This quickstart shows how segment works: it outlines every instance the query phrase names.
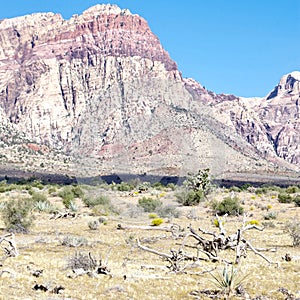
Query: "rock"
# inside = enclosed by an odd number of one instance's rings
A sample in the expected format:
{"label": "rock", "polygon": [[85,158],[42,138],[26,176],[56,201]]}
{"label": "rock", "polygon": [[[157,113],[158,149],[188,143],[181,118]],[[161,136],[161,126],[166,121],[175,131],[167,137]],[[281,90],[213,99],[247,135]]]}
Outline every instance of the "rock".
{"label": "rock", "polygon": [[[96,5],[79,15],[75,15],[69,20],[64,20],[60,15],[51,13],[39,13],[11,19],[5,19],[0,22],[0,136],[9,157],[0,158],[7,165],[14,162],[18,169],[39,170],[39,166],[44,166],[44,171],[62,174],[70,173],[78,178],[107,174],[151,174],[180,176],[208,166],[214,175],[221,177],[228,176],[232,173],[258,173],[293,172],[299,169],[300,154],[299,149],[299,117],[298,113],[299,83],[298,72],[294,72],[284,77],[276,89],[263,99],[245,99],[232,95],[219,95],[207,90],[194,80],[183,78],[175,63],[164,49],[143,18],[113,5]],[[25,156],[8,154],[17,152],[16,144],[22,144],[29,153]],[[48,164],[36,159],[36,154],[47,159]],[[67,162],[69,158],[74,163],[72,167]]]}

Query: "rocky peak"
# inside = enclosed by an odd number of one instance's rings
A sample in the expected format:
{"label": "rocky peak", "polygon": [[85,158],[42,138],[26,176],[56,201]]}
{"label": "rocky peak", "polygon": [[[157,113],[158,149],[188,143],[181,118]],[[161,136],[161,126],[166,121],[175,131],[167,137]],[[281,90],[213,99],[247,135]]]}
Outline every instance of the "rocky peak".
{"label": "rocky peak", "polygon": [[132,13],[127,9],[122,9],[116,5],[108,4],[98,4],[96,5],[91,7],[84,11],[82,14],[84,16],[90,15],[91,16],[104,15],[102,14],[110,15],[114,14],[115,15],[132,15]]}
{"label": "rocky peak", "polygon": [[300,73],[299,71],[295,71],[290,73],[283,76],[280,80],[279,84],[267,95],[266,100],[270,100],[278,96],[292,96],[300,93]]}

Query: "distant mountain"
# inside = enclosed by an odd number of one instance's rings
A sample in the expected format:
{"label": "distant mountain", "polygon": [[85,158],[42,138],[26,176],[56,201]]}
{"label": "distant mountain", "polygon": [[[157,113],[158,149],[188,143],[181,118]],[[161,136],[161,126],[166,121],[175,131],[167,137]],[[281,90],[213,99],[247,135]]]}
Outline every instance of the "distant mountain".
{"label": "distant mountain", "polygon": [[210,167],[213,173],[219,178],[234,176],[238,174],[298,174],[300,161],[299,142],[300,137],[299,122],[299,72],[294,72],[283,77],[278,86],[263,99],[246,99],[231,95],[219,95],[207,90],[194,80],[183,78],[175,63],[161,45],[158,39],[152,32],[144,19],[114,5],[97,5],[65,21],[59,14],[41,13],[0,21],[0,129],[1,144],[6,152],[15,147],[16,139],[5,143],[11,127],[22,140],[16,144],[30,145],[30,153],[3,159],[2,163],[17,168],[34,171],[69,173],[75,176],[89,176],[116,173],[183,175],[202,167]]}

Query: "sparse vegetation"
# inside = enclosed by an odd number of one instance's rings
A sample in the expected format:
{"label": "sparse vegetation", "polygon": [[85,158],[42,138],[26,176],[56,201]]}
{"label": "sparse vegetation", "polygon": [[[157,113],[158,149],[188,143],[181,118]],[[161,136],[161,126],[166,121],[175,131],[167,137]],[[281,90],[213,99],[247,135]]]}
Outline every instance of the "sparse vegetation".
{"label": "sparse vegetation", "polygon": [[109,208],[111,205],[111,201],[109,197],[104,195],[101,195],[97,197],[85,197],[83,200],[84,203],[89,207],[94,207],[100,205]]}
{"label": "sparse vegetation", "polygon": [[61,242],[61,245],[69,247],[77,247],[86,246],[87,244],[87,240],[86,238],[81,236],[68,235],[64,237]]}
{"label": "sparse vegetation", "polygon": [[151,223],[153,226],[158,226],[162,224],[163,223],[163,219],[161,218],[156,218],[152,220]]}
{"label": "sparse vegetation", "polygon": [[295,196],[295,198],[293,200],[296,206],[299,207],[300,207],[300,195],[299,195]]}
{"label": "sparse vegetation", "polygon": [[269,211],[268,213],[264,215],[264,219],[267,220],[273,220],[277,218],[277,213],[274,211]]}
{"label": "sparse vegetation", "polygon": [[144,197],[138,200],[138,206],[143,208],[145,212],[155,212],[158,208],[162,206],[162,202],[160,200],[147,197]]}
{"label": "sparse vegetation", "polygon": [[217,288],[219,288],[222,293],[228,296],[230,296],[241,284],[245,279],[247,277],[242,277],[240,276],[237,268],[235,268],[232,264],[230,268],[227,264],[223,268],[222,272],[219,271],[214,274],[215,273],[210,273],[213,279],[213,282]]}
{"label": "sparse vegetation", "polygon": [[300,220],[297,218],[294,219],[289,221],[285,224],[285,231],[289,234],[292,239],[293,243],[293,246],[298,247],[300,246]]}
{"label": "sparse vegetation", "polygon": [[[33,219],[20,230],[19,224],[10,231],[16,232],[15,240],[20,249],[20,254],[16,260],[12,257],[2,262],[2,270],[14,271],[16,288],[14,296],[20,299],[44,297],[33,289],[33,281],[48,283],[48,275],[52,273],[59,282],[54,283],[65,288],[62,297],[82,298],[84,292],[96,300],[104,295],[108,298],[117,298],[148,299],[147,295],[169,299],[183,299],[192,297],[191,293],[195,287],[203,286],[206,290],[192,296],[202,299],[215,292],[218,297],[236,297],[235,292],[244,290],[250,295],[248,299],[254,299],[261,295],[266,295],[273,299],[284,299],[277,291],[282,285],[292,293],[296,294],[298,290],[297,272],[300,237],[299,221],[298,192],[292,193],[296,188],[284,189],[280,187],[280,193],[285,192],[290,195],[296,206],[280,203],[277,198],[279,193],[275,187],[265,187],[268,191],[260,196],[255,195],[255,188],[244,186],[238,194],[229,192],[228,188],[216,189],[208,195],[205,202],[201,200],[197,205],[189,208],[176,204],[175,193],[169,188],[148,186],[148,190],[129,192],[122,192],[114,185],[79,186],[84,193],[71,191],[75,186],[54,186],[55,190],[48,192],[53,185],[43,185],[42,189],[32,187],[30,181],[19,184],[0,183],[0,187],[5,185],[7,191],[0,194],[0,212],[6,211],[8,203],[28,200],[28,218],[35,216],[35,226],[31,227]],[[102,272],[96,259],[107,247],[111,249],[110,256],[112,277],[90,278],[107,273],[107,268]],[[62,207],[63,200],[56,196],[65,189],[73,192],[74,200],[69,203],[78,203],[76,214]],[[10,294],[11,276],[2,276],[3,285],[0,295],[4,297]],[[242,235],[239,247],[235,246],[238,242],[236,233],[241,224],[255,229]],[[235,216],[247,210],[246,217],[222,217],[214,215],[219,207],[225,213]],[[156,256],[139,250],[137,241],[146,248],[154,250],[161,255]],[[242,282],[242,288],[238,284],[244,273],[250,273],[251,283]],[[40,267],[44,269],[43,277],[37,280],[32,277]],[[222,260],[233,264],[222,267],[218,273],[214,269]],[[138,204],[142,198],[148,199],[145,203],[146,209],[151,207],[151,212],[145,213],[144,208]],[[287,252],[292,260],[283,262],[281,258]],[[227,198],[231,198],[237,205],[231,203],[221,203]],[[54,214],[49,216],[41,212],[59,212],[58,217]],[[11,218],[20,220],[20,214],[13,213]],[[21,207],[18,202],[11,210],[18,211]],[[253,252],[244,239],[257,250],[259,254]],[[121,215],[113,214],[117,207],[121,211]],[[2,228],[7,227],[2,214]],[[226,244],[229,237],[234,239],[233,243]],[[66,263],[66,258],[69,271],[61,267]],[[241,258],[240,269],[236,269],[239,258]],[[282,263],[282,268],[276,268],[275,263]],[[243,257],[245,247],[247,247],[247,258]],[[22,235],[30,229],[30,236]],[[123,276],[133,280],[119,280]],[[260,223],[266,228],[261,232]],[[226,246],[234,246],[230,252]],[[78,288],[77,282],[85,283]],[[84,274],[84,278],[73,279]],[[81,195],[85,206],[80,202]],[[220,279],[219,282],[210,273]],[[217,245],[216,251],[211,250]],[[101,283],[94,289],[97,282]],[[286,234],[282,234],[283,227]],[[199,279],[201,274],[201,286]]]}
{"label": "sparse vegetation", "polygon": [[227,197],[222,200],[222,201],[214,203],[213,204],[213,209],[220,215],[226,215],[224,214],[233,215],[239,215],[243,213],[244,212],[244,208],[242,207],[238,198],[236,197],[230,198],[232,197]]}
{"label": "sparse vegetation", "polygon": [[278,201],[281,203],[291,203],[293,200],[292,196],[290,194],[283,192],[285,193],[282,193],[278,194]]}
{"label": "sparse vegetation", "polygon": [[183,182],[184,188],[176,194],[177,201],[183,205],[185,206],[189,206],[196,205],[203,201],[207,195],[208,195],[212,188],[210,175],[209,174],[210,169],[206,169],[202,170],[199,170],[197,174],[193,175],[189,175],[189,177]]}
{"label": "sparse vegetation", "polygon": [[5,207],[1,210],[3,220],[5,224],[7,231],[12,232],[23,233],[27,233],[32,225],[34,220],[34,217],[32,213],[33,207],[32,202],[28,199],[12,199],[6,203]]}

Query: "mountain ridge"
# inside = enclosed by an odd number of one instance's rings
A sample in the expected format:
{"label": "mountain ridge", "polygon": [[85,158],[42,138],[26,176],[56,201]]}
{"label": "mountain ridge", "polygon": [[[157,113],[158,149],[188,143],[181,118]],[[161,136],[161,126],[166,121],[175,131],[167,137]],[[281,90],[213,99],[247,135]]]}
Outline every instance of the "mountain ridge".
{"label": "mountain ridge", "polygon": [[[60,15],[51,13],[36,14],[11,20],[2,20],[0,24],[0,106],[4,121],[12,124],[21,132],[25,132],[31,142],[45,146],[51,151],[60,151],[62,160],[73,160],[73,166],[60,164],[61,172],[77,173],[70,169],[80,169],[81,175],[119,173],[165,173],[180,175],[208,165],[219,177],[229,172],[274,172],[299,172],[299,116],[298,112],[299,80],[291,75],[278,84],[277,91],[255,102],[232,95],[216,94],[207,90],[193,79],[183,78],[175,63],[161,45],[158,38],[152,33],[146,21],[139,16],[111,5],[98,5],[87,10],[82,14],[65,21]],[[285,98],[287,105],[285,110],[278,104]],[[22,168],[38,170],[38,166],[22,166]]]}

